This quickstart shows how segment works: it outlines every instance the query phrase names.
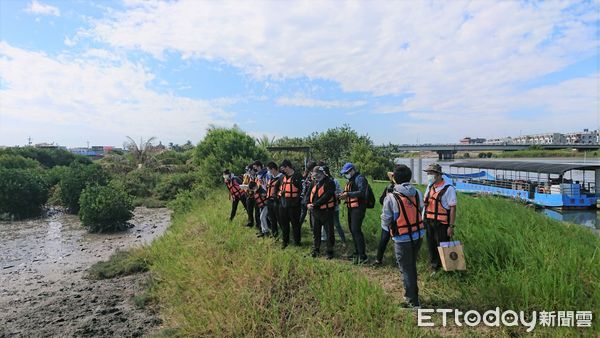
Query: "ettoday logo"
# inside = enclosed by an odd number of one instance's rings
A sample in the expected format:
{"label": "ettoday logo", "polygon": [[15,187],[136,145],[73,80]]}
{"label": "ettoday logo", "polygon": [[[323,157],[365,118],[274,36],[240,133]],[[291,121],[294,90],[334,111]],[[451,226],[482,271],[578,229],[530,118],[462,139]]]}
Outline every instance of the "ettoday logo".
{"label": "ettoday logo", "polygon": [[482,324],[491,327],[498,327],[501,325],[508,327],[515,326],[525,326],[527,332],[533,331],[537,325],[549,327],[591,327],[593,316],[592,311],[534,311],[528,314],[523,311],[518,312],[511,310],[501,311],[499,307],[494,308],[496,309],[486,311],[482,314],[475,310],[471,310],[464,312],[457,309],[418,309],[418,326],[423,327],[432,327],[436,325],[433,320],[435,314],[440,314],[442,320],[441,325],[444,327],[448,325],[448,321],[453,318],[455,325],[459,327],[465,326],[474,327]]}

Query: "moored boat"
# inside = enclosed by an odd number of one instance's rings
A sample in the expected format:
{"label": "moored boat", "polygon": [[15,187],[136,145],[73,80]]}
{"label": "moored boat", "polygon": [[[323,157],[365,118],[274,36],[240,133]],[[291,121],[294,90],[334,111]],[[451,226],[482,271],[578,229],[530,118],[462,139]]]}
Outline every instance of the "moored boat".
{"label": "moored boat", "polygon": [[445,173],[445,179],[449,180],[454,184],[458,191],[469,193],[484,193],[509,197],[517,199],[543,207],[568,209],[573,208],[596,208],[600,200],[600,188],[596,188],[600,180],[600,163],[555,163],[520,161],[468,161],[450,164],[450,173]]}

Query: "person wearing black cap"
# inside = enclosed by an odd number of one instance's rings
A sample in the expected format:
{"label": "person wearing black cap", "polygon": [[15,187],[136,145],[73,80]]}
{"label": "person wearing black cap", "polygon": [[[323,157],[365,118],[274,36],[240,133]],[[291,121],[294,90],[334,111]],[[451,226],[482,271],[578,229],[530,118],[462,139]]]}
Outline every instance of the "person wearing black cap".
{"label": "person wearing black cap", "polygon": [[336,204],[335,191],[335,183],[326,174],[325,169],[321,166],[315,166],[312,172],[313,181],[313,185],[311,189],[307,207],[311,212],[313,229],[313,246],[312,257],[317,257],[320,251],[321,237],[321,231],[322,227],[326,228],[328,234],[327,241],[327,259],[333,258],[333,250],[335,242],[333,218]]}
{"label": "person wearing black cap", "polygon": [[287,159],[282,161],[280,167],[284,175],[281,180],[279,193],[280,197],[280,221],[279,223],[282,229],[282,247],[285,248],[289,244],[290,232],[290,223],[291,225],[294,244],[299,246],[301,243],[300,204],[300,195],[302,187],[302,176],[294,170],[292,163]]}
{"label": "person wearing black cap", "polygon": [[362,225],[366,212],[366,202],[368,198],[368,183],[366,179],[355,167],[352,163],[346,163],[341,170],[341,174],[345,176],[348,180],[344,192],[339,195],[340,199],[345,199],[348,211],[348,222],[350,230],[352,234],[355,247],[355,251],[353,257],[354,264],[366,264],[368,261],[364,236],[362,229]]}
{"label": "person wearing black cap", "polygon": [[456,215],[456,210],[457,200],[455,187],[450,183],[444,180],[441,165],[433,163],[424,170],[427,174],[428,185],[425,192],[424,203],[424,221],[427,234],[427,239],[431,262],[430,262],[435,274],[441,267],[441,263],[438,250],[437,249],[441,242],[448,242],[454,233],[454,227]]}
{"label": "person wearing black cap", "polygon": [[243,182],[237,177],[228,169],[224,169],[223,174],[222,172],[224,182],[229,192],[229,197],[232,202],[232,206],[229,220],[232,221],[236,214],[238,205],[241,200],[242,203],[245,209],[246,207],[246,193],[241,189],[240,184]]}

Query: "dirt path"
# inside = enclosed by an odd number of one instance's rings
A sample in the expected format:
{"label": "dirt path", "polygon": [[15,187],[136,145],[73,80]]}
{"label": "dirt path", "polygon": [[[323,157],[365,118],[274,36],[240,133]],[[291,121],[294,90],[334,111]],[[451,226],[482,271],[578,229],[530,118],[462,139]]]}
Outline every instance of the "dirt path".
{"label": "dirt path", "polygon": [[147,243],[164,232],[169,225],[170,215],[168,209],[155,209],[137,208],[132,222],[135,226],[126,232],[107,235],[88,234],[82,229],[76,216],[59,214],[47,218],[18,222],[0,222],[0,324],[0,337],[59,337],[80,336],[123,337],[140,336],[147,333],[160,324],[157,315],[136,307],[132,301],[133,295],[142,291],[147,275],[140,274],[107,280],[96,281],[85,278],[85,270],[97,261],[106,260],[116,249],[124,249]]}

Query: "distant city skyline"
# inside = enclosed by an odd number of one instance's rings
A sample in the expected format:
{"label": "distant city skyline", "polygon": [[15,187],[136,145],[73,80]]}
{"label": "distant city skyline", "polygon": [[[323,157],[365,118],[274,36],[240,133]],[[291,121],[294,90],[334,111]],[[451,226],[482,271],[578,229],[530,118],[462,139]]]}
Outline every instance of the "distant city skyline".
{"label": "distant city skyline", "polygon": [[0,1],[0,146],[25,145],[30,135],[34,143],[53,142],[70,147],[89,145],[122,145],[127,135],[135,139],[155,136],[164,143],[199,142],[209,125],[230,127],[235,124],[254,137],[300,137],[346,124],[362,134],[369,134],[376,144],[453,143],[467,136],[493,138],[550,132],[568,132],[598,128],[600,119],[598,33],[600,23],[597,2],[439,1],[428,2],[254,1],[87,1],[32,0],[28,1]]}

